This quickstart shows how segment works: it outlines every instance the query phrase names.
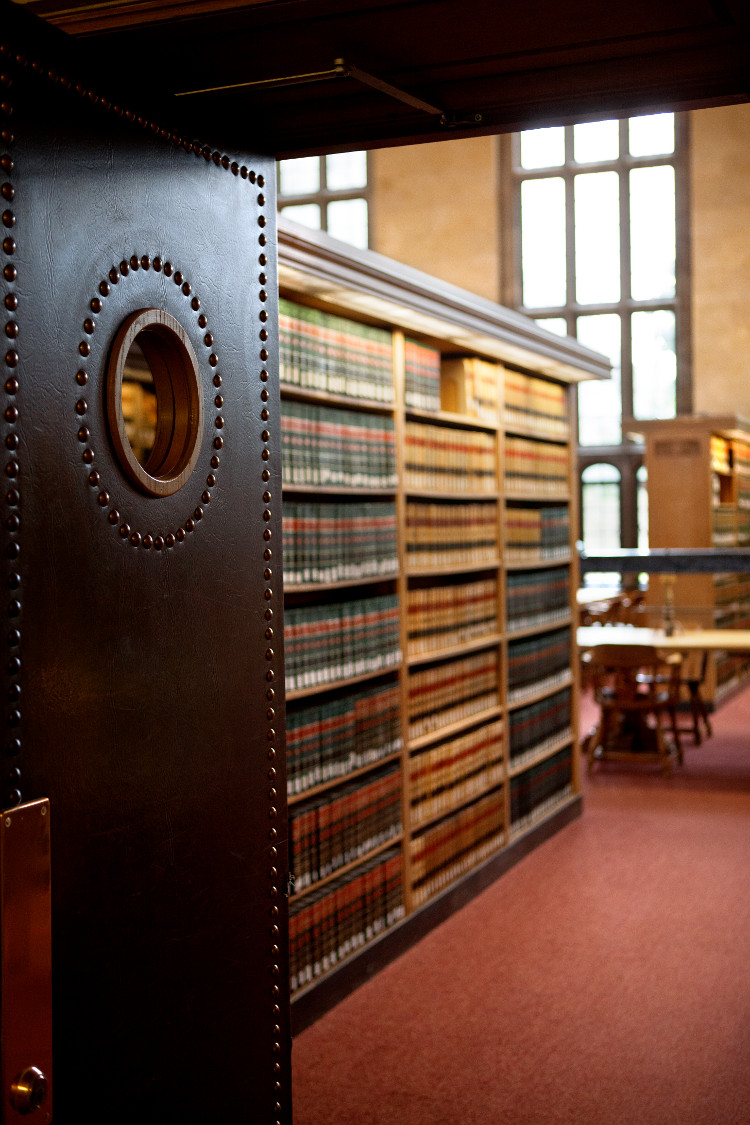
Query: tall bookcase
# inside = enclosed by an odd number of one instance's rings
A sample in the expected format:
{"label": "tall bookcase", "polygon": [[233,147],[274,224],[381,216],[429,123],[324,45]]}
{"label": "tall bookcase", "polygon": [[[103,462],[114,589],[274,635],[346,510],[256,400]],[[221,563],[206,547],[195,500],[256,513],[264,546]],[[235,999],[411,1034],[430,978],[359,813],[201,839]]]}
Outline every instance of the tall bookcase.
{"label": "tall bookcase", "polygon": [[576,517],[569,384],[608,373],[607,362],[569,339],[556,339],[521,316],[373,254],[348,250],[327,237],[282,224],[280,232],[280,330],[284,501],[286,696],[291,847],[295,885],[290,901],[290,956],[295,1023],[298,1029],[581,810],[575,750],[578,708],[574,630]]}
{"label": "tall bookcase", "polygon": [[[648,482],[650,547],[717,548],[750,546],[750,423],[736,415],[693,415],[653,421],[628,420],[625,428],[645,441],[645,464]],[[748,628],[750,624],[750,575],[733,574],[679,575],[672,581],[676,617],[687,627]],[[709,703],[719,700],[750,675],[750,660],[744,655],[721,652],[710,655],[703,695]],[[664,604],[665,586],[658,578],[652,578],[647,602],[653,606]]]}

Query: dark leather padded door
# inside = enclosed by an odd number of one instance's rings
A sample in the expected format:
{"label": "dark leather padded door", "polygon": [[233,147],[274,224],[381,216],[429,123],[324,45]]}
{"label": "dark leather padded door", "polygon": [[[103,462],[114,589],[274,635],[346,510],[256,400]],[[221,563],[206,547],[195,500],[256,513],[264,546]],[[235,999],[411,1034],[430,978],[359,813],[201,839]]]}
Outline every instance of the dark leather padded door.
{"label": "dark leather padded door", "polygon": [[[287,869],[284,790],[281,631],[279,412],[276,372],[273,162],[251,153],[212,152],[102,98],[81,73],[64,76],[66,59],[38,64],[32,45],[20,62],[7,42],[0,57],[2,81],[4,400],[2,425],[7,734],[3,806],[47,796],[51,801],[54,1054],[54,1119],[57,1125],[290,1121],[289,1039],[284,888]],[[194,440],[197,456],[184,484],[168,496],[149,495],[129,475],[115,446],[107,398],[108,365],[117,333],[129,316],[156,309],[184,335],[193,354],[204,408]]]}

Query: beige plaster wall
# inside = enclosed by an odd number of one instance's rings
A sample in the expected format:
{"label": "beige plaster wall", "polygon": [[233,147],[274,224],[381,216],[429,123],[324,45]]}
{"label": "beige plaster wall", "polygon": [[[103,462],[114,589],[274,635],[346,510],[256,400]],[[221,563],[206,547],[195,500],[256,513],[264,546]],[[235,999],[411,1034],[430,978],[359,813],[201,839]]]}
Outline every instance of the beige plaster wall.
{"label": "beige plaster wall", "polygon": [[495,138],[483,137],[373,151],[370,157],[370,172],[373,195],[373,223],[371,247],[378,252],[492,300],[499,299],[499,210],[497,200],[498,163]]}
{"label": "beige plaster wall", "polygon": [[695,111],[691,116],[691,205],[693,300],[693,373],[695,410],[712,413],[730,411],[750,417],[750,104]]}

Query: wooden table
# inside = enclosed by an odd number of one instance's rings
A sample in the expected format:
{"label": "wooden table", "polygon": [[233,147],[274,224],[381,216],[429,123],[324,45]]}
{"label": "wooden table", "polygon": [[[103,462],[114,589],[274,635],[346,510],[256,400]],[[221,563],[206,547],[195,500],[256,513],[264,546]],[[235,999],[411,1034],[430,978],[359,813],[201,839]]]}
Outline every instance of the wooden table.
{"label": "wooden table", "polygon": [[585,650],[601,645],[652,645],[664,651],[690,652],[707,651],[750,652],[750,630],[732,629],[699,629],[686,631],[667,636],[663,629],[624,625],[606,626],[582,626],[577,629],[577,642],[580,649]]}
{"label": "wooden table", "polygon": [[[688,691],[692,716],[691,730],[697,745],[701,742],[700,722],[704,723],[707,735],[711,736],[711,727],[706,706],[701,690],[705,674],[707,652],[750,653],[750,630],[734,629],[699,629],[677,632],[670,636],[665,635],[664,629],[625,625],[583,626],[577,628],[577,643],[582,652],[604,645],[628,646],[641,645],[652,646],[664,653],[679,653],[682,658],[693,654],[704,654],[700,669],[682,676],[683,690]],[[589,769],[593,763],[599,730],[599,723],[583,740],[582,746],[589,759]]]}

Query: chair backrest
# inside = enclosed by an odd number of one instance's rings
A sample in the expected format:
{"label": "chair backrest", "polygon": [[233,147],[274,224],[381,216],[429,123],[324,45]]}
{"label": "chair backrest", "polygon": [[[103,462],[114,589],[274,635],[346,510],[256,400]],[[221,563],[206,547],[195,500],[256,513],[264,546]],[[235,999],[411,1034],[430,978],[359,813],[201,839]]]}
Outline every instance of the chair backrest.
{"label": "chair backrest", "polygon": [[662,663],[662,659],[657,649],[649,645],[605,644],[596,646],[590,650],[590,662],[592,667],[615,669],[623,669],[649,667]]}
{"label": "chair backrest", "polygon": [[601,704],[622,706],[630,702],[642,705],[648,701],[663,703],[678,686],[679,662],[665,660],[655,646],[604,644],[590,650],[588,664],[593,683],[595,700]]}

